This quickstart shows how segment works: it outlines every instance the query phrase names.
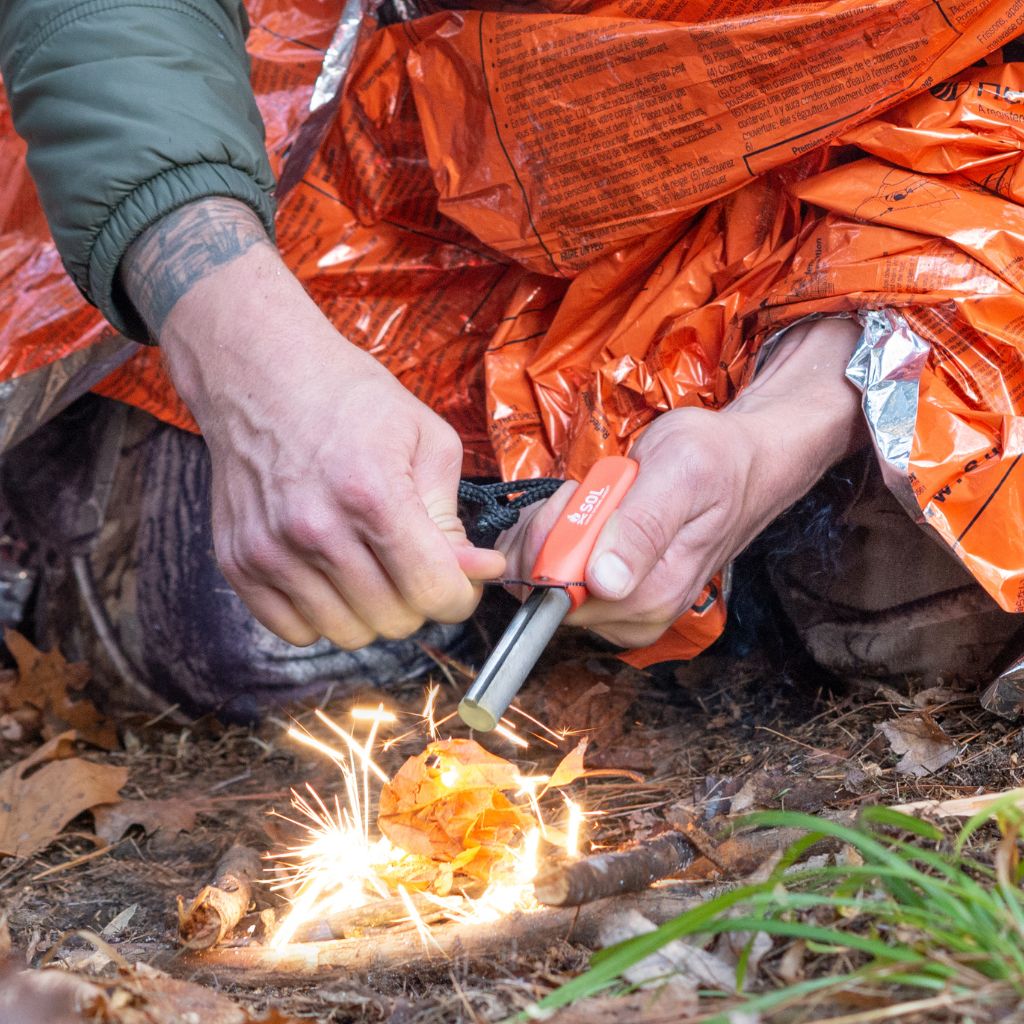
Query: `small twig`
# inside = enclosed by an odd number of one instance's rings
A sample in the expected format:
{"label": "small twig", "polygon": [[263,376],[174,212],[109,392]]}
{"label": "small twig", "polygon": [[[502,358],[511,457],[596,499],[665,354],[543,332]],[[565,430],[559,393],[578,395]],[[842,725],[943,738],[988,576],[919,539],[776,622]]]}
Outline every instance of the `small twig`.
{"label": "small twig", "polygon": [[460,956],[475,962],[490,962],[499,957],[544,948],[553,941],[566,940],[597,948],[599,927],[610,912],[632,907],[656,923],[663,923],[725,890],[717,887],[672,886],[599,901],[580,907],[549,908],[538,912],[513,914],[503,919],[499,927],[493,923],[467,924],[457,922],[435,926],[431,933],[437,948],[425,946],[417,931],[384,929],[368,941],[363,938],[291,945],[280,948],[250,946],[238,948],[222,947],[187,956],[190,964],[216,970],[218,978],[250,978],[264,986],[306,984],[311,976],[323,976],[326,971],[346,970],[360,972],[409,970],[426,967],[446,957]]}
{"label": "small twig", "polygon": [[48,950],[38,965],[40,970],[52,962],[60,948],[68,938],[77,937],[86,941],[119,967],[130,970],[130,965],[127,960],[102,937],[87,929],[72,929],[63,932]]}
{"label": "small twig", "polygon": [[261,864],[258,854],[247,846],[232,846],[218,863],[212,882],[201,890],[186,910],[184,900],[178,896],[179,937],[183,945],[192,949],[206,949],[215,945],[227,936],[245,913],[252,899],[252,881],[261,874]]}
{"label": "small twig", "polygon": [[949,1009],[959,1004],[976,998],[976,994],[972,992],[960,994],[945,993],[939,996],[904,1002],[893,1003],[885,1006],[837,1017],[820,1018],[815,1024],[865,1024],[877,1021],[889,1020],[932,1009]]}
{"label": "small twig", "polygon": [[108,853],[121,844],[123,840],[109,844],[72,859],[50,867],[31,877],[30,881],[38,881],[44,878],[93,860]]}
{"label": "small twig", "polygon": [[606,897],[622,893],[637,892],[647,888],[654,882],[679,873],[694,859],[694,848],[682,833],[673,831],[644,842],[630,849],[611,853],[603,853],[553,867],[541,874],[533,883],[537,900],[549,906],[579,906]]}
{"label": "small twig", "polygon": [[251,778],[252,774],[251,769],[246,769],[245,771],[210,787],[207,792],[210,794],[223,790],[234,784]]}

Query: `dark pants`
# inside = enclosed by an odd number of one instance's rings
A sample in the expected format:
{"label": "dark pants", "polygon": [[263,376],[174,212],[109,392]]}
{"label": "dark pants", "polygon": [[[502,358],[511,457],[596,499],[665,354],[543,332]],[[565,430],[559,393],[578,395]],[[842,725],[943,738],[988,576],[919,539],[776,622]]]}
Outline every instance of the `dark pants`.
{"label": "dark pants", "polygon": [[[210,512],[211,464],[204,440],[117,403],[87,396],[8,455],[3,461],[3,488],[17,534],[28,540],[45,571],[33,612],[35,632],[73,656],[87,660],[103,676],[116,682],[120,655],[145,686],[192,713],[214,711],[226,719],[249,720],[266,707],[325,693],[391,685],[425,673],[435,664],[420,645],[458,654],[468,632],[465,626],[429,625],[408,640],[379,642],[358,652],[343,651],[324,640],[302,649],[281,640],[255,620],[222,576],[214,557]],[[112,626],[114,653],[102,640],[104,615]]]}
{"label": "dark pants", "polygon": [[[387,686],[425,673],[433,664],[421,644],[463,656],[468,628],[430,625],[408,641],[382,641],[357,652],[342,651],[323,640],[308,648],[295,648],[270,633],[250,615],[215,565],[209,510],[212,467],[204,441],[117,403],[87,396],[3,458],[0,479],[19,553],[40,571],[29,623],[38,641],[88,661],[106,682],[134,674],[143,686],[193,712],[215,711],[223,718],[249,720],[265,707],[334,690]],[[755,579],[737,582],[733,618],[762,623],[753,642],[768,642],[772,624],[750,602],[770,600],[782,609],[796,637],[817,664],[839,676],[890,680],[956,678],[987,682],[1020,624],[1020,617],[1002,612],[941,544],[924,533],[890,497],[868,453],[831,472],[814,491],[755,542],[757,558],[743,557],[737,564]]]}

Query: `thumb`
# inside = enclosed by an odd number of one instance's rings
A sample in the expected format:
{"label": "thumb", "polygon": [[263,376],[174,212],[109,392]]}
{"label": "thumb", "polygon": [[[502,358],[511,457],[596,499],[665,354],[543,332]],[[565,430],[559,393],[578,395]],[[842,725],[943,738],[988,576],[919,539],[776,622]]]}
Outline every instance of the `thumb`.
{"label": "thumb", "polygon": [[678,532],[690,517],[690,504],[673,473],[660,474],[641,464],[637,479],[601,532],[587,565],[586,580],[588,589],[592,596],[608,601],[618,601],[627,597],[651,572],[666,552]]}

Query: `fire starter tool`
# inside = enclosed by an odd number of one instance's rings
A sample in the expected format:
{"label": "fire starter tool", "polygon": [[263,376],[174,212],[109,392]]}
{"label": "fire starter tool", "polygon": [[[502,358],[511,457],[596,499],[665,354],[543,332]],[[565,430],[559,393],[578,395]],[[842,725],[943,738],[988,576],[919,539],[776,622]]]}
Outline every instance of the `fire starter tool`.
{"label": "fire starter tool", "polygon": [[563,514],[546,539],[533,567],[531,582],[534,588],[513,618],[459,706],[459,715],[470,728],[484,732],[493,730],[513,700],[547,644],[567,614],[586,601],[585,569],[601,530],[632,484],[638,471],[638,463],[626,457],[610,456],[597,461],[580,484]]}

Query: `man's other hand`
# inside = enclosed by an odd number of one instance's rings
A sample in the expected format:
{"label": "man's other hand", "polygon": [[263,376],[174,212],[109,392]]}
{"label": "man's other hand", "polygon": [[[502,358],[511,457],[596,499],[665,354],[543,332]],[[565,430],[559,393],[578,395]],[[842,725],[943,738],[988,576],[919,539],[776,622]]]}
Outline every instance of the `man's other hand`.
{"label": "man's other hand", "polygon": [[131,247],[121,271],[124,285],[163,349],[172,378],[200,426],[212,455],[214,536],[217,557],[227,579],[260,621],[287,641],[303,646],[323,635],[342,648],[356,649],[377,639],[407,637],[425,621],[458,622],[470,616],[480,596],[478,581],[503,573],[502,555],[470,545],[456,511],[463,448],[454,430],[398,383],[377,361],[342,338],[284,266],[253,213],[229,198],[198,201],[163,219]]}
{"label": "man's other hand", "polygon": [[[731,405],[719,412],[689,407],[663,413],[644,432],[628,453],[640,464],[637,479],[601,533],[587,567],[586,580],[590,599],[566,621],[590,628],[612,642],[631,648],[651,645],[694,603],[711,577],[740,552],[769,523],[806,492],[831,465],[863,443],[858,394],[843,375],[860,329],[847,320],[824,320],[794,328],[786,335],[760,375]],[[509,575],[527,579],[542,544],[577,487],[570,482],[503,536],[498,544],[507,555]]]}

